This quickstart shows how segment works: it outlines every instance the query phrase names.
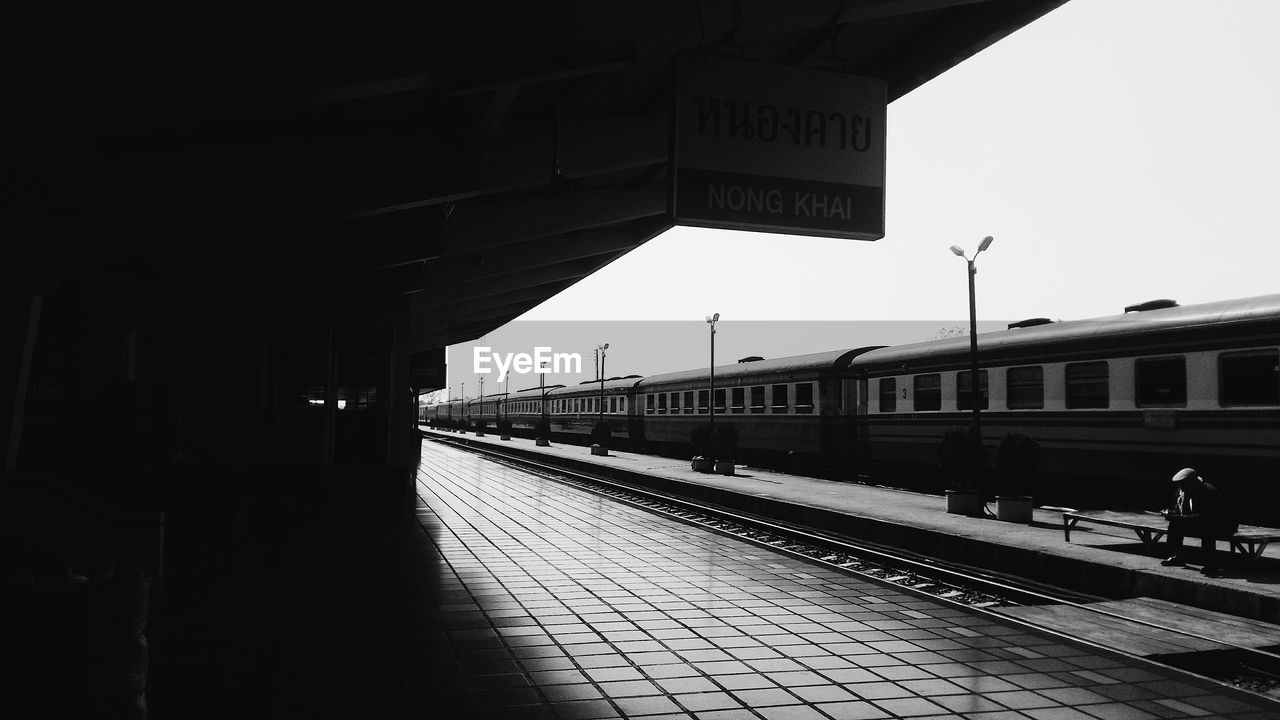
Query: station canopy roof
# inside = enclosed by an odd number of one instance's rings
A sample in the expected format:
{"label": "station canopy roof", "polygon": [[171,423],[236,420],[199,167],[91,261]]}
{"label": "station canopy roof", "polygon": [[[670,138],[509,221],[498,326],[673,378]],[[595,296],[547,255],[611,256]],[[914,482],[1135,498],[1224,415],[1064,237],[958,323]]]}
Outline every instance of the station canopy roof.
{"label": "station canopy roof", "polygon": [[38,286],[87,268],[142,289],[143,298],[192,318],[260,312],[316,312],[410,302],[413,351],[471,340],[515,317],[670,227],[666,206],[671,91],[676,57],[695,54],[884,78],[891,102],[1061,4],[1066,0],[922,0],[776,1],[632,0],[603,2],[501,3],[429,3],[410,15],[357,6],[329,16],[312,7],[284,19],[217,6],[198,18],[111,8],[101,17],[77,13],[12,15],[9,48],[9,179],[6,195],[24,229],[9,236],[27,249],[25,262],[5,278]]}

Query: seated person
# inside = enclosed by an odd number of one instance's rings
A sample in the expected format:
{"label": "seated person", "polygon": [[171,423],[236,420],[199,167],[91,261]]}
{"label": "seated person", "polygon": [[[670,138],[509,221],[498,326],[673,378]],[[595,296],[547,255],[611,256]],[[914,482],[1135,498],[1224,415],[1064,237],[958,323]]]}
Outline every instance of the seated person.
{"label": "seated person", "polygon": [[1180,566],[1185,564],[1182,551],[1184,537],[1189,534],[1202,536],[1201,545],[1207,555],[1203,572],[1207,574],[1216,574],[1219,570],[1215,550],[1217,537],[1228,537],[1236,532],[1238,524],[1223,494],[1212,485],[1204,481],[1193,468],[1184,468],[1173,476],[1172,481],[1177,489],[1176,507],[1160,511],[1168,521],[1167,540],[1171,555],[1160,564],[1167,566]]}

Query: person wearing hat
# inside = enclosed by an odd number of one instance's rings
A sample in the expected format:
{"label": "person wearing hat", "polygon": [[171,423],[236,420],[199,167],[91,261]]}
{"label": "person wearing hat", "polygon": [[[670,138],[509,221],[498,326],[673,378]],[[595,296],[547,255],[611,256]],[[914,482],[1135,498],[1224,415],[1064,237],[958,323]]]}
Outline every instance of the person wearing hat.
{"label": "person wearing hat", "polygon": [[1196,470],[1184,467],[1171,478],[1177,490],[1175,507],[1160,512],[1168,520],[1167,541],[1171,555],[1160,563],[1165,566],[1185,566],[1182,550],[1184,537],[1188,535],[1197,535],[1202,538],[1201,545],[1206,555],[1203,573],[1213,575],[1219,571],[1216,553],[1216,538],[1230,536],[1236,532],[1238,525],[1227,501],[1220,491],[1200,477]]}

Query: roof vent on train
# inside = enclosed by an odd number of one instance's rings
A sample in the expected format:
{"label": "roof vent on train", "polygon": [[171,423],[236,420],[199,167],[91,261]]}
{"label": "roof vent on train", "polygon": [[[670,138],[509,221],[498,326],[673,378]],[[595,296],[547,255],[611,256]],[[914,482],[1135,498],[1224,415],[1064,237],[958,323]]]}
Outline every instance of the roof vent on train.
{"label": "roof vent on train", "polygon": [[760,361],[765,359],[761,356],[748,356],[738,360],[737,363],[746,363]]}
{"label": "roof vent on train", "polygon": [[1030,318],[1008,324],[1007,329],[1013,329],[1031,327],[1046,324],[1050,324],[1055,321],[1048,318],[1040,317],[1035,318]]}
{"label": "roof vent on train", "polygon": [[1134,312],[1139,312],[1176,307],[1180,306],[1175,300],[1169,299],[1156,299],[1141,303],[1127,306],[1123,309],[1125,313]]}

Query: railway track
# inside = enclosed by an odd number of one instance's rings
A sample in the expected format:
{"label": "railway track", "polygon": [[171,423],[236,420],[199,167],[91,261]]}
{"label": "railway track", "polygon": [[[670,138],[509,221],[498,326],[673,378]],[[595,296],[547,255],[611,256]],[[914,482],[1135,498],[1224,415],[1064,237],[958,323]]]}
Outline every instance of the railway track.
{"label": "railway track", "polygon": [[[1162,663],[1272,698],[1280,698],[1280,655],[1266,650],[1236,645],[1178,628],[1119,615],[1089,605],[1104,599],[967,567],[953,565],[903,551],[725,509],[608,478],[529,459],[483,445],[471,444],[462,439],[425,435],[427,439],[456,447],[535,475],[774,550],[898,586],[910,592],[996,614],[1003,619],[1061,635],[1057,630],[1001,612],[1002,608],[1045,605],[1065,605],[1086,609],[1098,615],[1220,646],[1220,650],[1179,661],[1172,657]],[[1125,650],[1096,643],[1089,643],[1120,652]],[[1090,642],[1073,636],[1076,642]]]}

